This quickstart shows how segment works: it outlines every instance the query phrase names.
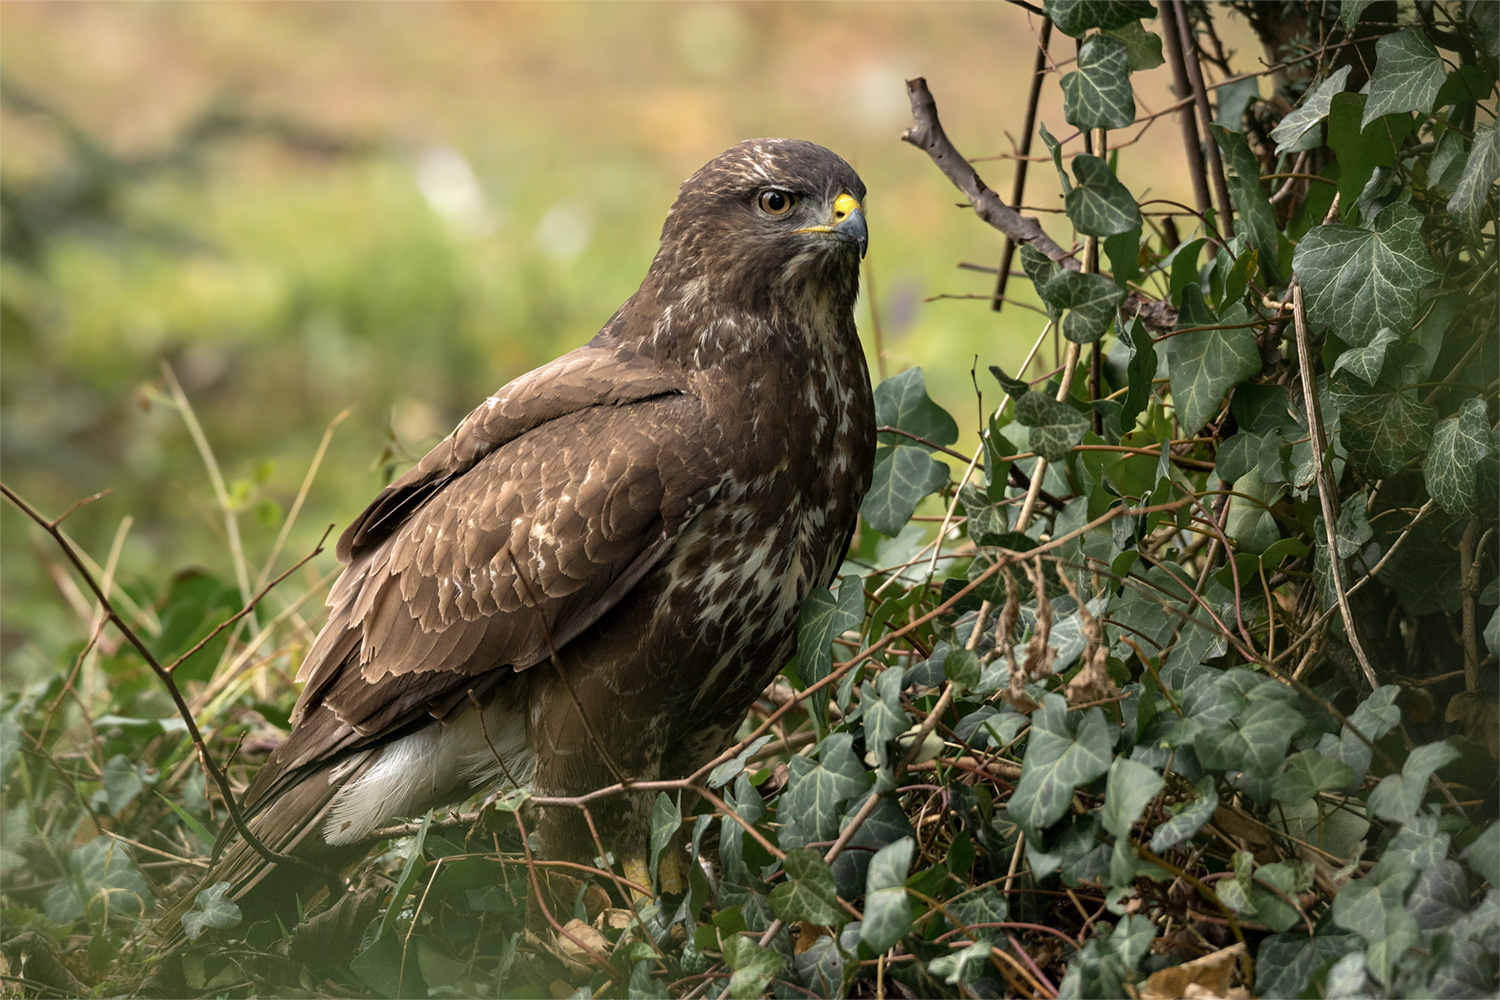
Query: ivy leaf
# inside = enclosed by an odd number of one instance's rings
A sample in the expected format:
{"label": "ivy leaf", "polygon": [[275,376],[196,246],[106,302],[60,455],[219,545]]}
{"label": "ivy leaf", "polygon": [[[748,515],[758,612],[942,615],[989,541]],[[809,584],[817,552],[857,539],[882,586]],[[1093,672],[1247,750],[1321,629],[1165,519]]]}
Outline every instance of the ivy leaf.
{"label": "ivy leaf", "polygon": [[1371,385],[1377,384],[1387,356],[1389,346],[1400,341],[1397,334],[1389,328],[1381,328],[1370,343],[1363,347],[1351,348],[1342,352],[1334,362],[1330,370],[1330,374],[1336,374],[1341,370],[1346,370],[1363,381]]}
{"label": "ivy leaf", "polygon": [[[931,400],[925,388],[923,369],[914,367],[882,381],[874,390],[877,425],[897,427],[939,445],[951,445],[958,440],[959,433],[957,424],[949,413]],[[880,443],[888,445],[912,445],[932,450],[903,436],[885,434],[880,436]]]}
{"label": "ivy leaf", "polygon": [[1379,392],[1361,383],[1352,387],[1341,385],[1331,397],[1340,411],[1339,435],[1351,461],[1362,473],[1374,480],[1394,475],[1414,456],[1427,447],[1436,417],[1432,407],[1420,401],[1412,390],[1406,389],[1396,392]]}
{"label": "ivy leaf", "polygon": [[[1061,144],[1050,132],[1044,123],[1039,123],[1038,127],[1040,136],[1048,149],[1060,182],[1060,186],[1065,196],[1071,189],[1071,181],[1063,166]],[[1032,249],[1029,244],[1022,244],[1022,250]]]}
{"label": "ivy leaf", "polygon": [[1134,72],[1152,69],[1165,63],[1162,53],[1162,40],[1160,36],[1145,29],[1138,20],[1133,20],[1121,27],[1105,30],[1105,34],[1118,40],[1127,47],[1129,71]]}
{"label": "ivy leaf", "polygon": [[[850,575],[841,578],[837,600],[828,589],[815,588],[804,601],[799,611],[797,671],[804,683],[813,684],[827,676],[832,666],[831,642],[839,635],[862,624],[864,620],[864,592],[859,576]],[[815,717],[822,719],[828,696],[826,689],[813,694],[811,704]]]}
{"label": "ivy leaf", "polygon": [[1349,214],[1378,167],[1393,167],[1401,143],[1414,126],[1412,115],[1393,115],[1366,126],[1359,124],[1368,99],[1365,94],[1342,93],[1334,96],[1328,120],[1327,145],[1333,152],[1339,167],[1337,187],[1345,217]]}
{"label": "ivy leaf", "polygon": [[[1219,411],[1227,390],[1260,372],[1262,361],[1253,332],[1245,325],[1228,329],[1205,329],[1171,335],[1162,346],[1167,363],[1172,396],[1183,432],[1193,434]],[[1183,291],[1183,306],[1179,318],[1178,329],[1195,327],[1201,315],[1211,316],[1198,285],[1188,285]],[[1233,307],[1219,318],[1224,326],[1233,326],[1244,318],[1243,307]],[[1221,325],[1212,322],[1200,325]]]}
{"label": "ivy leaf", "polygon": [[[1029,384],[1025,381],[1007,376],[1003,369],[996,365],[990,365],[989,369],[992,375],[1008,395],[1014,399],[1019,399],[1031,392]],[[1023,260],[1028,247],[1023,246],[1022,251]]]}
{"label": "ivy leaf", "polygon": [[650,873],[654,881],[657,875],[661,855],[682,825],[682,816],[680,803],[671,798],[664,791],[658,793],[653,805],[650,818],[649,845],[650,852],[649,865]]}
{"label": "ivy leaf", "polygon": [[1372,751],[1365,741],[1351,731],[1351,726],[1372,743],[1382,738],[1400,721],[1400,710],[1395,704],[1401,689],[1395,685],[1386,685],[1372,693],[1349,717],[1349,725],[1342,728],[1340,735],[1326,734],[1321,738],[1316,748],[1319,754],[1342,761],[1354,772],[1354,783],[1363,781],[1371,762]]}
{"label": "ivy leaf", "polygon": [[1259,164],[1242,133],[1229,130],[1217,124],[1211,124],[1210,128],[1232,171],[1228,183],[1234,206],[1247,226],[1250,245],[1255,249],[1261,268],[1270,284],[1279,286],[1281,279],[1277,265],[1279,229],[1274,210],[1259,181]]}
{"label": "ivy leaf", "polygon": [[1437,770],[1460,757],[1459,751],[1447,743],[1439,742],[1418,747],[1411,752],[1400,773],[1384,777],[1368,797],[1368,809],[1374,816],[1394,822],[1405,822],[1415,817],[1421,805],[1428,779]]}
{"label": "ivy leaf", "polygon": [[1132,825],[1140,816],[1147,805],[1165,785],[1162,775],[1148,765],[1119,756],[1109,767],[1104,803],[1100,813],[1100,825],[1120,840],[1128,839]]}
{"label": "ivy leaf", "polygon": [[1464,401],[1458,414],[1437,424],[1423,469],[1428,491],[1446,513],[1459,517],[1474,517],[1478,511],[1477,471],[1489,448],[1490,438],[1485,405],[1482,400],[1471,398]]}
{"label": "ivy leaf", "polygon": [[729,984],[729,994],[735,1000],[752,1000],[761,996],[770,980],[781,970],[784,959],[781,953],[772,949],[762,947],[750,937],[737,934],[723,941],[723,956],[725,961],[734,971]]}
{"label": "ivy leaf", "polygon": [[1155,6],[1145,0],[1044,0],[1043,9],[1045,14],[1059,30],[1072,37],[1080,38],[1091,28],[1110,30],[1122,27],[1134,21],[1156,17]]}
{"label": "ivy leaf", "polygon": [[1080,442],[1090,426],[1089,417],[1043,392],[1031,391],[1015,401],[1014,412],[1017,421],[1030,429],[1030,446],[1032,451],[1051,462],[1062,462],[1074,446]]}
{"label": "ivy leaf", "polygon": [[1341,761],[1326,757],[1315,751],[1302,751],[1289,758],[1283,770],[1276,776],[1272,790],[1272,798],[1285,803],[1296,803],[1305,801],[1320,793],[1344,790],[1352,786],[1354,779],[1353,770]]}
{"label": "ivy leaf", "polygon": [[1153,380],[1157,367],[1157,360],[1154,341],[1146,331],[1142,321],[1137,317],[1132,320],[1127,339],[1130,355],[1127,367],[1128,387],[1120,417],[1122,430],[1128,430],[1134,427],[1136,419],[1145,408],[1153,389]]}
{"label": "ivy leaf", "polygon": [[1065,195],[1065,212],[1079,233],[1102,237],[1117,235],[1142,227],[1143,220],[1136,202],[1128,189],[1118,180],[1106,161],[1098,157],[1081,154],[1073,158],[1073,171],[1078,183]]}
{"label": "ivy leaf", "polygon": [[1420,935],[1413,918],[1404,908],[1405,880],[1388,880],[1378,883],[1372,877],[1355,881],[1344,887],[1333,900],[1332,918],[1336,925],[1359,935],[1368,945],[1365,957],[1377,978],[1388,983],[1397,957],[1420,941]]}
{"label": "ivy leaf", "polygon": [[914,845],[912,838],[904,837],[878,850],[871,860],[866,877],[866,903],[859,937],[873,954],[883,954],[901,940],[911,926],[912,914],[904,882],[909,871]]}
{"label": "ivy leaf", "polygon": [[1449,210],[1455,221],[1472,243],[1479,245],[1484,210],[1488,202],[1489,192],[1500,174],[1500,135],[1494,122],[1487,126],[1477,127],[1469,156],[1448,203]]}
{"label": "ivy leaf", "polygon": [[[1302,933],[1272,935],[1263,941],[1257,953],[1255,991],[1261,997],[1299,997],[1306,989],[1313,972],[1341,957],[1358,944],[1356,937],[1345,934],[1326,934],[1311,938]],[[1345,11],[1351,0],[1345,0]]]}
{"label": "ivy leaf", "polygon": [[1102,712],[1097,708],[1088,709],[1075,728],[1069,723],[1066,702],[1060,695],[1049,694],[1040,710],[1033,715],[1033,731],[1029,737],[1020,780],[1007,807],[1007,814],[1025,830],[1036,833],[1052,825],[1066,813],[1075,789],[1097,778],[1108,770],[1113,758],[1111,737]]}
{"label": "ivy leaf", "polygon": [[808,842],[830,840],[838,835],[841,807],[851,798],[864,792],[871,785],[868,773],[852,753],[851,746],[853,738],[848,732],[831,733],[820,745],[820,758],[816,763],[799,754],[791,758],[789,780],[778,810],[778,818],[795,820],[798,826],[808,837]]}
{"label": "ivy leaf", "polygon": [[69,861],[69,873],[53,885],[43,901],[43,910],[54,924],[68,925],[94,906],[107,902],[110,912],[144,914],[152,898],[146,881],[132,862],[124,846],[108,835],[102,835],[72,850]]}
{"label": "ivy leaf", "polygon": [[769,899],[773,914],[785,921],[802,921],[821,926],[834,925],[842,922],[842,913],[837,904],[837,895],[832,871],[820,855],[808,849],[795,849],[788,852],[782,865],[788,880],[771,891]]}
{"label": "ivy leaf", "polygon": [[1346,34],[1352,35],[1359,19],[1364,11],[1374,0],[1342,0],[1339,11],[1342,26]]}
{"label": "ivy leaf", "polygon": [[1277,146],[1276,151],[1279,156],[1295,143],[1308,131],[1328,116],[1333,96],[1342,92],[1352,67],[1345,65],[1307,92],[1300,106],[1285,117],[1270,133]]}
{"label": "ivy leaf", "polygon": [[1368,99],[1361,122],[1362,128],[1386,114],[1414,111],[1424,114],[1431,112],[1439,90],[1447,77],[1447,69],[1434,45],[1419,28],[1409,27],[1398,32],[1381,37],[1376,43],[1376,64],[1370,80]]}
{"label": "ivy leaf", "polygon": [[[1125,291],[1117,286],[1114,281],[1102,275],[1090,274],[1060,268],[1038,292],[1044,301],[1062,311],[1060,326],[1065,338],[1076,343],[1091,343],[1100,339],[1107,330],[1119,305],[1125,299]],[[1074,188],[1076,194],[1084,188]]]}
{"label": "ivy leaf", "polygon": [[862,504],[860,512],[867,523],[878,532],[894,537],[909,520],[919,501],[939,489],[949,480],[948,467],[934,459],[920,446],[904,444],[895,446],[886,457],[876,465],[871,487]]}
{"label": "ivy leaf", "polygon": [[1314,321],[1329,325],[1347,344],[1367,346],[1382,328],[1409,329],[1422,286],[1439,277],[1420,235],[1421,214],[1409,205],[1393,205],[1380,216],[1373,231],[1334,223],[1318,226],[1309,231],[1295,251],[1293,265],[1307,293],[1307,312]]}
{"label": "ivy leaf", "polygon": [[192,909],[182,915],[181,922],[189,940],[196,940],[205,928],[227,928],[235,926],[242,920],[242,912],[234,901],[226,898],[226,893],[233,887],[229,881],[220,881],[198,892]]}
{"label": "ivy leaf", "polygon": [[1207,775],[1197,783],[1198,798],[1158,827],[1153,834],[1150,843],[1150,849],[1157,854],[1161,854],[1192,837],[1207,824],[1219,807],[1219,800],[1214,776]]}
{"label": "ivy leaf", "polygon": [[1064,118],[1078,129],[1108,128],[1117,129],[1130,125],[1135,117],[1136,106],[1129,78],[1129,57],[1126,45],[1115,38],[1103,35],[1093,35],[1085,40],[1078,54],[1077,69],[1061,77],[1061,86],[1064,96]]}
{"label": "ivy leaf", "polygon": [[768,734],[752,742],[733,758],[716,766],[710,774],[708,783],[711,789],[717,789],[731,782],[744,770],[749,759],[773,738]]}

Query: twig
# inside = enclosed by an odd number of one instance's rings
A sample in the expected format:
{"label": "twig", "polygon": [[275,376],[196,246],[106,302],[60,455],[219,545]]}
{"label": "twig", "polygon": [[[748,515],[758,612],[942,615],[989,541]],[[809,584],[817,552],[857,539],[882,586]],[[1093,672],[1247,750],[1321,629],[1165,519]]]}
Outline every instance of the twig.
{"label": "twig", "polygon": [[1197,101],[1189,80],[1182,53],[1179,35],[1175,28],[1176,19],[1172,0],[1158,0],[1163,27],[1161,34],[1167,59],[1172,69],[1175,93],[1182,99],[1175,107],[1180,111],[1179,122],[1198,213],[1204,216],[1211,206],[1211,198],[1204,169],[1202,148],[1193,110],[1190,106]]}
{"label": "twig", "polygon": [[[1051,19],[1045,19],[1040,30],[1033,72],[1011,194],[1010,205],[1018,206],[1022,205],[1040,94],[1046,71],[1047,52],[1052,26]],[[1016,245],[1015,241],[1007,234],[1005,238],[991,308],[998,313],[1002,307]]]}
{"label": "twig", "polygon": [[1304,399],[1313,446],[1314,470],[1325,527],[1331,580],[1350,645],[1372,692],[1380,686],[1360,641],[1343,582],[1337,535],[1337,514],[1335,508],[1336,486],[1326,460],[1328,444],[1322,421],[1309,343],[1305,308],[1300,280],[1294,275],[1292,281],[1295,333]]}
{"label": "twig", "polygon": [[922,149],[955,186],[967,196],[974,211],[985,221],[1007,235],[1013,242],[1028,244],[1055,262],[1074,270],[1082,269],[1080,263],[1045,233],[1036,219],[1024,216],[1006,204],[985,183],[947,137],[939,121],[935,101],[923,77],[905,81],[915,124],[903,132],[902,140]]}
{"label": "twig", "polygon": [[164,684],[181,718],[203,766],[219,789],[236,830],[249,846],[266,861],[273,864],[289,864],[312,872],[325,879],[331,873],[303,859],[275,851],[267,846],[251,832],[227,776],[213,761],[192,714],[173,678],[131,627],[121,618],[97,581],[85,566],[78,552],[58,527],[61,519],[49,521],[6,485],[0,482],[0,494],[45,530],[56,542],[95,595],[105,614]]}
{"label": "twig", "polygon": [[1192,29],[1183,0],[1171,0],[1179,32],[1181,53],[1193,94],[1203,140],[1203,146],[1219,204],[1220,228],[1225,235],[1233,237],[1233,210],[1223,166],[1217,144],[1213,139],[1210,127],[1212,118],[1197,48],[1196,37]]}

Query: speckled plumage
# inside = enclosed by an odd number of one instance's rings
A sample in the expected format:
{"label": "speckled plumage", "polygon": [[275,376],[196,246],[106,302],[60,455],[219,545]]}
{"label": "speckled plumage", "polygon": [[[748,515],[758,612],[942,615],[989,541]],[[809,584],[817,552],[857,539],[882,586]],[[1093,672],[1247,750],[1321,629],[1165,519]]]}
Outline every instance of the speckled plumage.
{"label": "speckled plumage", "polygon": [[[329,596],[330,618],[305,660],[291,734],[261,769],[245,798],[246,813],[269,847],[343,864],[370,831],[397,818],[512,780],[542,795],[574,795],[614,782],[609,763],[642,780],[688,773],[724,748],[750,703],[794,651],[797,608],[812,588],[827,585],[842,559],[870,478],[875,444],[873,401],[853,317],[864,225],[832,227],[838,195],[864,200],[864,185],[844,161],[813,143],[778,139],[746,141],[726,151],[685,182],[663,228],[661,247],[640,287],[590,343],[508,384],[466,417],[449,437],[378,496],[341,537],[338,554],[348,565]],[[540,831],[548,853],[589,858],[596,852],[575,809],[544,809]],[[639,848],[646,834],[638,796],[621,796],[594,812],[615,851]],[[207,880],[229,879],[242,897],[270,868],[235,837]],[[758,199],[772,187],[797,199],[785,215],[771,215]]]}

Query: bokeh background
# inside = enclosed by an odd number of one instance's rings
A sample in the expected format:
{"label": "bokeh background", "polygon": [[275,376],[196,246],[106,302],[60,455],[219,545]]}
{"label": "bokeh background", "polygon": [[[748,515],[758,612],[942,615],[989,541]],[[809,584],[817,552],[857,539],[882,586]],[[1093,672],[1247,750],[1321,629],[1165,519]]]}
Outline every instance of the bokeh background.
{"label": "bokeh background", "polygon": [[[969,448],[979,412],[970,369],[1018,363],[1043,321],[1025,308],[988,309],[992,276],[957,264],[996,265],[1002,245],[922,153],[898,140],[909,117],[903,79],[926,75],[952,139],[970,157],[999,157],[1021,126],[1037,24],[1022,8],[998,3],[895,3],[0,4],[0,436],[4,481],[53,516],[81,497],[114,491],[70,516],[66,527],[102,564],[118,539],[116,578],[147,611],[174,577],[197,569],[232,582],[237,549],[253,580],[273,557],[277,572],[311,549],[326,524],[345,525],[393,472],[424,452],[476,403],[507,380],[587,340],[639,283],[678,184],[709,157],[744,137],[792,134],[840,151],[868,183],[871,244],[858,318],[874,372],[924,366],[931,395],[959,418]],[[0,517],[4,683],[9,687],[56,669],[81,639],[84,602],[46,541],[7,504]],[[1163,116],[1120,158],[1120,177],[1136,192],[1190,201],[1175,121]],[[240,537],[233,540],[201,451],[163,378],[169,364],[214,454]],[[293,526],[275,547],[326,429],[346,409]],[[272,609],[316,586],[336,564],[327,552],[290,579]],[[1033,167],[1027,203],[1060,208],[1058,182],[1048,162]],[[1166,68],[1136,77],[1143,112],[1170,104]],[[1057,136],[1072,135],[1050,84],[1039,116]],[[990,158],[979,167],[993,188],[1008,193],[1014,161]],[[1065,72],[1074,42],[1058,36],[1051,53]],[[1042,216],[1060,242],[1072,236],[1061,216]]]}

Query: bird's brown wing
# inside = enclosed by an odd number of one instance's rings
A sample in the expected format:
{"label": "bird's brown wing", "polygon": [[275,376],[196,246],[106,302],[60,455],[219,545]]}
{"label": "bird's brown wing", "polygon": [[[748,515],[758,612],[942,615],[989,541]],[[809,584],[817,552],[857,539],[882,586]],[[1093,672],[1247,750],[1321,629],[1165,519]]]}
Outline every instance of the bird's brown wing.
{"label": "bird's brown wing", "polygon": [[330,619],[302,668],[308,683],[293,713],[294,731],[258,775],[247,797],[252,807],[279,786],[358,747],[379,745],[427,716],[444,716],[475,692],[480,696],[511,673],[543,661],[603,615],[651,568],[722,483],[722,465],[707,446],[701,401],[654,368],[605,364],[584,348],[506,387],[405,476],[390,486],[350,528],[340,545],[352,560],[330,595]]}

